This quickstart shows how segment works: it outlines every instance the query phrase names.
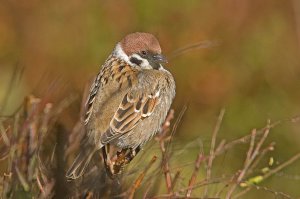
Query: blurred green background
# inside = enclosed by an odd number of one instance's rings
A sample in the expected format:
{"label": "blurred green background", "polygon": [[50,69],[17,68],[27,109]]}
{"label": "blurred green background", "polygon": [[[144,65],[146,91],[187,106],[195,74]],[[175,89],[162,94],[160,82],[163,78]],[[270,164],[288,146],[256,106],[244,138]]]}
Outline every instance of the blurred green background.
{"label": "blurred green background", "polygon": [[[174,74],[177,85],[177,95],[173,106],[177,115],[184,105],[188,104],[188,108],[173,141],[180,146],[197,138],[203,142],[205,151],[209,151],[211,134],[221,108],[225,107],[226,113],[219,135],[218,141],[223,138],[233,139],[248,133],[254,128],[263,127],[268,119],[274,121],[291,117],[300,113],[300,2],[296,0],[243,0],[212,0],[208,1],[194,0],[183,1],[177,0],[128,1],[92,0],[83,1],[49,0],[42,1],[34,0],[5,0],[0,2],[0,115],[9,115],[22,103],[24,96],[32,93],[40,97],[47,96],[47,100],[55,103],[73,93],[81,94],[87,81],[98,72],[99,68],[119,40],[128,33],[138,31],[149,32],[157,35],[165,55],[170,56],[177,49],[206,40],[219,41],[220,45],[210,48],[194,50],[172,59],[166,67]],[[280,164],[299,151],[300,141],[300,125],[288,123],[273,130],[269,139],[276,142],[276,149],[272,155]],[[300,161],[262,184],[268,187],[295,196],[300,196]],[[231,172],[241,168],[248,145],[243,145],[225,158],[231,160],[215,166],[218,171],[213,176]],[[67,125],[73,126],[79,107],[63,119]],[[267,195],[262,191],[254,191],[244,198]],[[193,147],[189,154],[192,160],[196,157],[198,147]]]}

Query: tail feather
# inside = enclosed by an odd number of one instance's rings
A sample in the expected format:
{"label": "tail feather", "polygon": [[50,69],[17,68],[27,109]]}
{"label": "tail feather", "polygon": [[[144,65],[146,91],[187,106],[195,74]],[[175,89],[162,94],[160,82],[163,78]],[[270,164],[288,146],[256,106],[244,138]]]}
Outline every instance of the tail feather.
{"label": "tail feather", "polygon": [[90,147],[86,149],[81,151],[76,158],[68,171],[67,170],[66,177],[71,180],[72,180],[76,179],[80,177],[84,174],[85,170],[89,164],[89,163],[91,160],[96,151],[97,150],[93,147]]}

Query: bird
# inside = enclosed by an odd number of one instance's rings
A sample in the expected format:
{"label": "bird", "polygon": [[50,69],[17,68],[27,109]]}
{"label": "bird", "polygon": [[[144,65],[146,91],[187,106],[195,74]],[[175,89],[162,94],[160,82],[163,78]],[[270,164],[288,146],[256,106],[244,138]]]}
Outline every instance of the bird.
{"label": "bird", "polygon": [[84,137],[81,142],[80,151],[66,174],[67,179],[76,179],[82,176],[94,155],[98,152],[102,153],[103,160],[109,176],[114,176],[121,173],[121,167],[129,163],[149,140],[160,130],[161,126],[165,119],[175,96],[176,91],[175,81],[171,73],[162,66],[167,63],[167,59],[162,53],[159,42],[153,34],[142,32],[135,32],[127,35],[119,42],[115,46],[112,52],[103,64],[92,85],[85,104],[85,115],[83,120],[85,131]]}

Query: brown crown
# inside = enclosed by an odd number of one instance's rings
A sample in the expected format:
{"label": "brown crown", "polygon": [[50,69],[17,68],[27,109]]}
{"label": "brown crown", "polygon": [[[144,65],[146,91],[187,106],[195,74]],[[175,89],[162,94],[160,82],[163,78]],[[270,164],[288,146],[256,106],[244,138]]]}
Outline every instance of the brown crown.
{"label": "brown crown", "polygon": [[132,55],[133,53],[137,53],[143,51],[149,51],[156,54],[160,54],[161,52],[160,44],[159,43],[155,36],[149,33],[145,33],[138,32],[134,33],[129,34],[122,39],[120,43],[123,50],[128,56]]}

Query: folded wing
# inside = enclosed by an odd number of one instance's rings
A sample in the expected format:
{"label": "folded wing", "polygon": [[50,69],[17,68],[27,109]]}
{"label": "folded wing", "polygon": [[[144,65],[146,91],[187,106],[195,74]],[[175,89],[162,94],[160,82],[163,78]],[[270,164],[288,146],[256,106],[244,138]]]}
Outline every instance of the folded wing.
{"label": "folded wing", "polygon": [[112,140],[117,138],[131,131],[135,127],[137,126],[139,122],[148,117],[152,114],[155,108],[159,102],[158,98],[160,93],[159,90],[151,94],[139,92],[135,90],[133,91],[129,91],[124,97],[113,117],[110,123],[109,129],[102,135],[101,140],[102,144],[108,143]]}

